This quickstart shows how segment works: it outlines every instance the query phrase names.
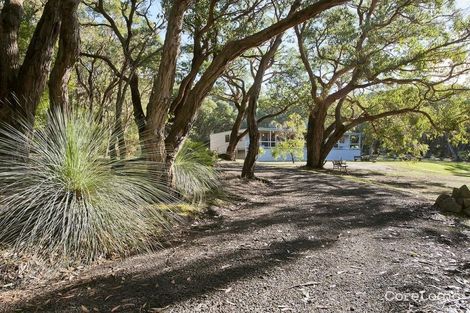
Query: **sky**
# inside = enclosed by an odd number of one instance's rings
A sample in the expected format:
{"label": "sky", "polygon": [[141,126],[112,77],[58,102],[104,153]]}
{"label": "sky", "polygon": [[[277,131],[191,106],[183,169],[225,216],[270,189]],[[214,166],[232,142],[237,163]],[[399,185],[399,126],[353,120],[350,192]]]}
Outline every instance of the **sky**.
{"label": "sky", "polygon": [[[457,8],[464,10],[466,14],[470,15],[470,0],[455,0]],[[161,10],[160,1],[155,1],[153,6],[152,7],[151,11],[154,16],[159,13],[161,12]]]}
{"label": "sky", "polygon": [[465,9],[466,8],[468,9],[470,6],[469,0],[456,0],[456,6],[459,8]]}

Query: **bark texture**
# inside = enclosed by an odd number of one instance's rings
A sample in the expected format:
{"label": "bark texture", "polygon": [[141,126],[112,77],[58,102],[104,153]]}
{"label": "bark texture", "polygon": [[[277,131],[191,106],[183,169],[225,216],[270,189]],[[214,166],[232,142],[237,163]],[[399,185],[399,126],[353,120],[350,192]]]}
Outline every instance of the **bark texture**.
{"label": "bark texture", "polygon": [[62,20],[60,29],[59,46],[57,55],[54,66],[51,72],[48,85],[49,87],[49,94],[51,105],[51,110],[55,110],[59,108],[66,112],[69,108],[68,83],[75,64],[77,62],[80,52],[80,41],[79,24],[77,10],[80,0],[62,0],[61,9]]}
{"label": "bark texture", "polygon": [[18,0],[5,1],[0,17],[1,24],[0,39],[0,122],[12,124],[13,126],[20,127],[18,122],[19,118],[26,119],[29,124],[33,124],[36,109],[44,90],[50,70],[54,46],[59,36],[61,17],[61,0],[50,0],[46,3],[41,17],[36,27],[25,56],[23,64],[19,65],[18,38],[18,30],[22,14],[22,1]]}
{"label": "bark texture", "polygon": [[[146,132],[145,143],[147,158],[162,163],[166,162],[167,152],[165,145],[165,127],[171,103],[171,95],[175,81],[177,57],[179,53],[181,41],[181,36],[184,14],[188,7],[191,1],[187,0],[177,0],[173,5],[169,16],[168,25],[160,62],[158,71],[156,76],[147,108]],[[170,148],[170,153],[175,154]]]}

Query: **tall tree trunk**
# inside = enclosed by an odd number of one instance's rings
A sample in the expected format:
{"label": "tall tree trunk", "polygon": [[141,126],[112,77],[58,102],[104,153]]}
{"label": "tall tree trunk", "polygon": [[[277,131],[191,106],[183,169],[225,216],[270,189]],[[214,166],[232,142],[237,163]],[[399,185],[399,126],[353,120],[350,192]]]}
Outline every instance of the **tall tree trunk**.
{"label": "tall tree trunk", "polygon": [[[120,85],[118,89],[118,93],[116,101],[115,114],[115,121],[113,134],[114,140],[113,138],[114,148],[116,143],[118,147],[118,155],[121,160],[124,160],[127,156],[127,150],[125,141],[124,134],[122,119],[122,114],[128,85],[126,81],[121,81]],[[113,154],[116,155],[116,153]]]}
{"label": "tall tree trunk", "polygon": [[10,0],[5,2],[0,17],[1,23],[0,42],[0,122],[9,123],[16,127],[22,127],[18,120],[25,119],[31,127],[34,123],[35,111],[45,88],[46,80],[49,75],[53,49],[58,37],[61,19],[60,0],[50,0],[46,3],[41,17],[36,27],[28,48],[22,65],[18,67],[18,29],[21,18],[22,6],[22,0]]}
{"label": "tall tree trunk", "polygon": [[324,163],[326,156],[322,148],[325,140],[324,136],[325,130],[324,125],[327,113],[327,110],[323,104],[318,104],[315,109],[310,112],[309,116],[307,132],[306,140],[307,146],[307,162],[306,167],[314,169],[323,169]]}
{"label": "tall tree trunk", "polygon": [[51,110],[56,110],[56,108],[61,108],[63,112],[69,110],[68,84],[70,79],[70,76],[75,64],[78,59],[80,51],[80,45],[79,24],[77,11],[80,0],[62,0],[61,7],[62,22],[61,22],[59,42],[59,48],[53,69],[52,69],[49,81],[49,93],[51,105]]}
{"label": "tall tree trunk", "polygon": [[[283,32],[282,34],[277,35],[267,52],[263,55],[260,61],[253,85],[248,92],[249,96],[247,115],[247,119],[249,138],[250,141],[247,154],[243,165],[241,177],[251,179],[255,178],[255,165],[259,150],[259,139],[260,135],[256,118],[257,106],[264,78],[266,72],[273,64],[275,54],[282,42]],[[291,13],[295,10],[294,8]]]}
{"label": "tall tree trunk", "polygon": [[49,0],[44,7],[43,13],[37,25],[25,56],[24,61],[18,73],[18,87],[16,92],[25,115],[31,125],[33,125],[37,106],[44,91],[47,79],[50,72],[53,50],[59,34],[61,22],[60,0]]}
{"label": "tall tree trunk", "polygon": [[0,16],[0,121],[9,123],[13,122],[13,113],[16,104],[12,96],[12,92],[16,91],[17,76],[20,64],[19,63],[18,33],[23,13],[23,0],[5,0]]}
{"label": "tall tree trunk", "polygon": [[19,29],[23,13],[23,0],[5,0],[2,11],[0,15],[0,98],[3,99],[7,96],[12,87],[15,83],[20,64],[19,63],[18,34]]}
{"label": "tall tree trunk", "polygon": [[237,116],[231,130],[229,142],[229,144],[226,151],[225,158],[226,159],[232,161],[236,160],[236,149],[238,144],[240,140],[239,131],[245,115],[246,109],[245,107],[241,107],[238,111]]}
{"label": "tall tree trunk", "polygon": [[250,101],[247,112],[247,120],[249,136],[249,145],[247,154],[243,165],[241,177],[244,178],[251,179],[255,178],[255,167],[256,159],[258,155],[259,151],[259,143],[260,135],[257,124],[256,113],[258,97],[257,99],[252,98]]}
{"label": "tall tree trunk", "polygon": [[[159,67],[158,72],[155,78],[147,109],[145,140],[145,152],[148,159],[155,162],[165,163],[167,158],[167,153],[165,143],[165,127],[171,102],[171,95],[175,80],[177,57],[179,53],[184,14],[189,6],[190,0],[175,0],[169,15],[168,24]],[[173,164],[167,164],[169,170]]]}

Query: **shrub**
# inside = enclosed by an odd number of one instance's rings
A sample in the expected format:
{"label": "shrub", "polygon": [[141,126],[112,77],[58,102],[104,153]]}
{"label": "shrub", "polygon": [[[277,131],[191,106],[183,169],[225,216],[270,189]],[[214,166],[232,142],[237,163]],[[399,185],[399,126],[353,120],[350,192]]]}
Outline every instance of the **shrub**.
{"label": "shrub", "polygon": [[214,166],[217,160],[217,156],[204,145],[187,139],[183,146],[177,154],[173,167],[173,172],[176,189],[185,197],[193,201],[202,201],[204,196],[218,185],[218,176]]}
{"label": "shrub", "polygon": [[18,251],[36,254],[60,260],[69,259],[89,262],[101,256],[117,253],[122,254],[150,249],[152,245],[151,239],[160,228],[166,226],[167,221],[158,208],[159,203],[171,201],[171,194],[165,184],[160,182],[157,174],[149,172],[149,165],[144,161],[111,161],[105,157],[110,130],[97,125],[91,116],[84,114],[75,114],[68,116],[60,112],[48,116],[48,124],[42,129],[30,130],[28,136],[9,126],[4,126],[0,131],[0,240],[12,246]]}

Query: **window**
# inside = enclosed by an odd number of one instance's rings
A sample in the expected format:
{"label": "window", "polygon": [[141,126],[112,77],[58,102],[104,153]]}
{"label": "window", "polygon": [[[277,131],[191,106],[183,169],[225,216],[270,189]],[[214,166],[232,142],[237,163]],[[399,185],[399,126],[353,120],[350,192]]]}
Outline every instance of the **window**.
{"label": "window", "polygon": [[348,148],[353,149],[359,149],[360,137],[357,135],[351,135],[350,138],[350,147]]}
{"label": "window", "polygon": [[359,144],[359,136],[357,135],[351,135],[350,138],[350,143],[353,144]]}
{"label": "window", "polygon": [[230,142],[230,135],[228,134],[226,135],[225,136],[225,141],[226,143]]}

